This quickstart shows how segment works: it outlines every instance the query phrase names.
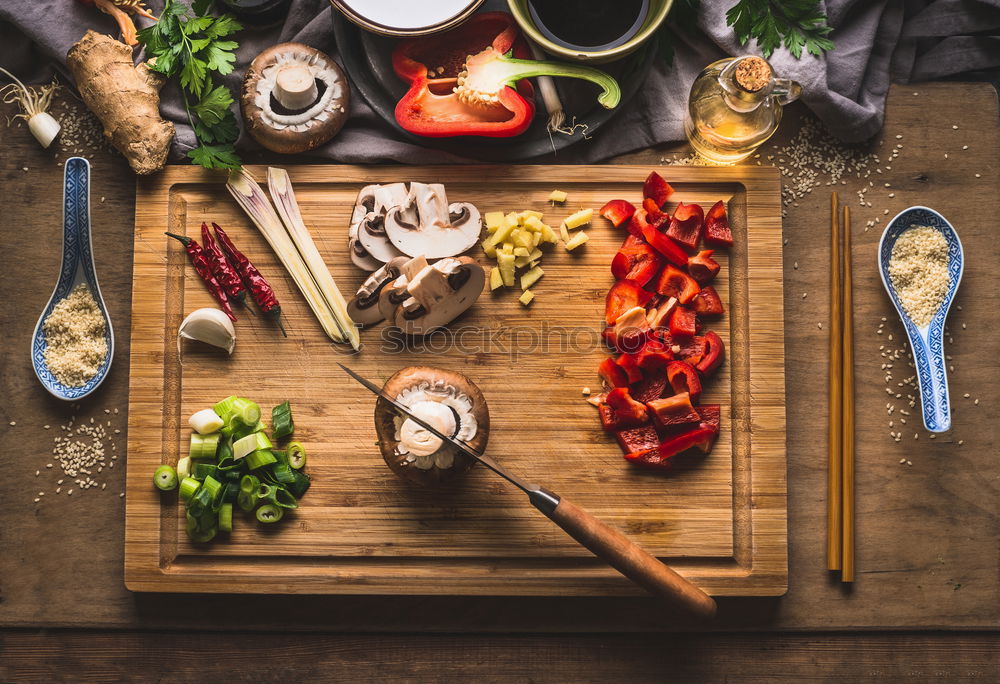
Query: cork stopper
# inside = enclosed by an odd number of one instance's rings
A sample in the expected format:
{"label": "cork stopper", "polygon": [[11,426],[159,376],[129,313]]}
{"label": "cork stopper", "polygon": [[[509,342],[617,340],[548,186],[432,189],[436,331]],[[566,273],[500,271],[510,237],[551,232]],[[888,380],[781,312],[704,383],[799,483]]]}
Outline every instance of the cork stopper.
{"label": "cork stopper", "polygon": [[751,56],[743,59],[737,64],[735,72],[735,79],[738,85],[749,92],[756,92],[764,88],[770,81],[772,74],[769,64],[762,58],[755,56]]}

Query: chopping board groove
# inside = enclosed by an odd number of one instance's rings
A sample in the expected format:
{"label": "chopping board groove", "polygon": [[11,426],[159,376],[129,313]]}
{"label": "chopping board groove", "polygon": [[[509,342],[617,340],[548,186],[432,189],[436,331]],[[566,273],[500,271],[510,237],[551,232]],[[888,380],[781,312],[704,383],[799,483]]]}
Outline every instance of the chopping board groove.
{"label": "chopping board groove", "polygon": [[[126,516],[125,584],[135,591],[287,593],[550,595],[622,595],[642,592],[591,555],[529,506],[522,494],[480,467],[442,491],[416,490],[391,474],[375,447],[372,398],[335,365],[340,360],[376,382],[411,364],[437,365],[466,373],[483,389],[492,413],[489,453],[513,469],[586,507],[713,595],[778,595],[787,585],[782,278],[779,179],[775,169],[680,167],[659,168],[677,191],[672,201],[699,202],[706,208],[719,199],[727,200],[736,243],[730,253],[716,253],[723,268],[715,284],[727,308],[727,316],[711,325],[727,343],[727,362],[707,386],[703,402],[723,404],[723,432],[710,456],[686,459],[670,474],[643,472],[628,465],[583,398],[582,387],[598,391],[597,363],[608,354],[598,343],[611,258],[625,235],[598,216],[586,230],[592,239],[574,253],[548,245],[532,307],[521,307],[515,291],[488,292],[449,329],[416,344],[401,345],[385,326],[362,331],[363,352],[351,356],[331,345],[266,242],[230,198],[220,177],[193,167],[170,167],[154,178],[140,179],[137,190]],[[154,468],[187,452],[187,416],[231,394],[251,397],[265,409],[290,399],[296,421],[296,439],[306,444],[313,485],[295,512],[268,528],[238,513],[232,534],[206,546],[188,542],[176,496],[159,494],[149,483]],[[398,167],[304,166],[288,168],[306,222],[345,297],[365,279],[346,256],[346,232],[357,191],[367,183],[402,181],[444,182],[450,201],[472,201],[481,211],[538,209],[552,226],[577,208],[596,208],[616,196],[637,202],[648,167],[612,166]],[[162,234],[166,230],[199,238],[201,222],[219,222],[275,287],[290,336],[284,339],[266,319],[237,310],[237,344],[233,356],[185,343],[181,366],[174,335],[184,315],[214,302],[179,248]],[[554,208],[545,200],[553,188],[569,192],[566,205]],[[488,265],[478,247],[469,254]],[[260,181],[266,169],[248,167]]]}

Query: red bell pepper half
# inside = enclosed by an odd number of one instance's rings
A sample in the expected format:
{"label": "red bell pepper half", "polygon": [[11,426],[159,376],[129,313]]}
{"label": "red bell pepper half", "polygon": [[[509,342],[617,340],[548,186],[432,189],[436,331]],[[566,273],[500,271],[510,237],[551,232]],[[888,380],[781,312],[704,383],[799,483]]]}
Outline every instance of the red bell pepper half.
{"label": "red bell pepper half", "polygon": [[610,325],[615,323],[620,316],[628,310],[638,306],[644,306],[653,298],[653,293],[647,291],[634,281],[628,280],[618,280],[609,290],[606,297],[606,323]]}
{"label": "red bell pepper half", "polygon": [[639,426],[648,422],[648,410],[645,404],[636,401],[630,396],[628,388],[621,387],[610,390],[605,399],[605,403],[598,407],[602,423],[605,430],[610,431]]}
{"label": "red bell pepper half", "polygon": [[688,258],[687,268],[689,273],[700,285],[704,285],[712,281],[718,273],[721,267],[712,257],[714,250],[702,250],[695,255]]}
{"label": "red bell pepper half", "polygon": [[664,428],[690,423],[697,423],[701,421],[701,416],[695,409],[688,394],[685,392],[671,396],[661,398],[645,403],[652,415],[653,419],[659,427]]}
{"label": "red bell pepper half", "polygon": [[705,219],[704,241],[706,245],[717,247],[731,247],[733,243],[733,238],[727,216],[725,203],[720,200],[714,205],[710,209]]}
{"label": "red bell pepper half", "polygon": [[714,331],[708,331],[703,337],[706,347],[703,357],[696,365],[697,370],[705,375],[709,375],[715,371],[721,364],[725,357],[725,347],[720,337]]}
{"label": "red bell pepper half", "polygon": [[691,276],[671,264],[667,264],[660,274],[655,286],[656,292],[664,296],[676,298],[680,304],[686,304],[692,300],[699,291],[699,285]]}
{"label": "red bell pepper half", "polygon": [[691,401],[697,403],[702,392],[702,385],[695,367],[684,361],[675,360],[668,364],[665,370],[667,381],[675,394],[687,393],[690,397]]}
{"label": "red bell pepper half", "polygon": [[682,306],[676,306],[671,314],[669,322],[669,331],[671,336],[695,336],[697,331],[696,324],[696,316],[695,312]]}
{"label": "red bell pepper half", "polygon": [[643,197],[654,200],[657,208],[662,207],[668,200],[675,190],[656,172],[652,171],[646,179],[643,186]]}
{"label": "red bell pepper half", "polygon": [[678,266],[687,266],[687,255],[679,245],[666,235],[660,231],[656,225],[649,223],[646,219],[646,213],[645,209],[638,209],[630,222],[629,232],[641,235],[652,247],[669,261]]}
{"label": "red bell pepper half", "polygon": [[700,239],[704,222],[704,212],[699,204],[686,204],[680,203],[676,208],[669,224],[666,235],[689,249],[695,249]]}
{"label": "red bell pepper half", "polygon": [[636,210],[635,206],[625,200],[617,199],[607,202],[599,211],[600,215],[609,220],[617,228],[630,221]]}
{"label": "red bell pepper half", "polygon": [[625,369],[615,362],[614,358],[607,358],[598,366],[598,373],[611,388],[626,387],[629,385],[629,380]]}
{"label": "red bell pepper half", "polygon": [[691,300],[690,305],[693,310],[700,315],[707,316],[716,316],[724,313],[724,308],[721,299],[714,287],[710,285],[706,285]]}
{"label": "red bell pepper half", "polygon": [[650,425],[647,425],[639,427],[620,430],[615,433],[616,439],[624,454],[657,448],[660,442],[660,439],[655,429]]}
{"label": "red bell pepper half", "polygon": [[614,277],[619,280],[627,279],[636,282],[639,286],[644,286],[658,274],[663,262],[661,258],[655,250],[646,243],[644,239],[633,235],[629,235],[616,254],[611,263],[611,270]]}
{"label": "red bell pepper half", "polygon": [[[602,89],[597,101],[606,108],[614,108],[620,100],[620,90],[616,81],[604,72],[589,67],[529,60],[530,53],[510,14],[502,12],[480,13],[448,32],[401,41],[392,54],[393,67],[398,76],[409,84],[409,89],[396,106],[395,115],[398,124],[409,132],[428,137],[470,136],[505,137],[518,135],[528,128],[534,116],[533,90],[526,79],[543,75],[579,78],[591,81]],[[444,68],[443,73],[436,73],[439,66]]]}

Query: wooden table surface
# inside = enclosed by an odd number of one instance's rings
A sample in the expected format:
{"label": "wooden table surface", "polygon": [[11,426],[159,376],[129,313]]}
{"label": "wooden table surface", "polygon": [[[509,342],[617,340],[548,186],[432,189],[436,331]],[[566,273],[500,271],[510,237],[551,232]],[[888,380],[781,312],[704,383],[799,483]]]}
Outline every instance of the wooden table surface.
{"label": "wooden table surface", "polygon": [[[722,599],[714,630],[750,630],[997,629],[1000,615],[998,404],[1000,397],[1000,338],[993,329],[1000,301],[997,277],[1000,249],[995,221],[1000,212],[1000,126],[996,91],[986,84],[895,85],[890,93],[882,151],[904,144],[890,170],[836,187],[854,212],[854,235],[857,402],[857,583],[849,588],[834,581],[824,569],[826,379],[829,188],[822,186],[790,207],[784,226],[790,568],[789,593],[781,599]],[[685,629],[654,602],[640,599],[540,599],[407,597],[220,597],[133,595],[123,586],[123,465],[109,476],[108,489],[55,495],[52,471],[46,472],[54,429],[74,415],[70,407],[46,395],[33,375],[26,350],[38,314],[48,297],[59,265],[62,155],[41,151],[24,128],[0,128],[0,188],[5,203],[0,226],[6,260],[0,272],[0,322],[12,333],[0,350],[0,416],[5,448],[0,494],[0,626],[12,628],[263,629],[368,632],[638,632]],[[968,264],[950,321],[954,430],[932,441],[912,415],[900,441],[890,439],[879,347],[904,338],[874,268],[876,243],[886,219],[914,203],[935,207],[953,222],[963,239]],[[99,277],[117,332],[116,357],[110,378],[75,414],[78,420],[114,418],[119,449],[125,446],[134,179],[121,159],[103,151],[92,157],[94,246]],[[776,146],[786,145],[805,119],[803,107],[792,106],[778,137],[762,149],[763,163]],[[655,166],[674,153],[689,154],[685,145],[645,150],[615,161]],[[8,652],[31,653],[33,631],[7,633]],[[970,636],[949,651],[959,661],[966,645],[974,661],[985,641]],[[870,208],[858,206],[856,191],[871,180]],[[906,642],[912,653],[927,655],[919,640]],[[878,216],[882,221],[867,233],[864,225]],[[39,506],[31,502],[40,490],[47,492]],[[887,318],[883,335],[875,334],[882,316]]]}

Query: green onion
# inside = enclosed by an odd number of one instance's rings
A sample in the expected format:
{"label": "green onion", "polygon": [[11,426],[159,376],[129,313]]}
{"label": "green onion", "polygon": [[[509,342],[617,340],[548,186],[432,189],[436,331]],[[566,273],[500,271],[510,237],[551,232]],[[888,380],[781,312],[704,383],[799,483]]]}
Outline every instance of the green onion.
{"label": "green onion", "polygon": [[224,439],[220,439],[217,451],[217,458],[220,463],[225,460],[233,458],[232,440],[228,438]]}
{"label": "green onion", "polygon": [[220,481],[211,476],[207,476],[202,483],[202,487],[209,492],[210,496],[214,498],[218,493],[222,486]]}
{"label": "green onion", "polygon": [[278,483],[285,485],[292,484],[295,480],[292,470],[289,465],[281,463],[276,463],[272,466],[271,471]]}
{"label": "green onion", "polygon": [[230,396],[214,405],[212,410],[224,421],[225,425],[231,428],[236,423],[246,426],[253,426],[261,419],[261,411],[259,405],[248,399],[236,396]]}
{"label": "green onion", "polygon": [[[200,517],[211,510],[215,497],[215,490],[210,490],[203,484],[193,495],[187,505],[188,512],[197,517]],[[210,481],[218,483],[211,478],[207,478],[206,482]]]}
{"label": "green onion", "polygon": [[293,483],[287,485],[289,492],[298,499],[301,499],[302,497],[308,489],[311,483],[309,476],[301,470],[293,470],[292,473],[295,479]]}
{"label": "green onion", "polygon": [[259,479],[253,475],[248,474],[243,476],[240,482],[239,488],[241,492],[254,493],[260,485]]}
{"label": "green onion", "polygon": [[290,405],[287,400],[272,409],[272,437],[277,440],[292,434],[294,430],[294,425]]}
{"label": "green onion", "polygon": [[221,531],[226,532],[232,532],[232,516],[233,506],[231,502],[223,504],[218,513],[218,526]]}
{"label": "green onion", "polygon": [[198,480],[204,480],[209,477],[217,477],[218,468],[216,465],[205,463],[195,463],[193,471],[193,477]]}
{"label": "green onion", "polygon": [[190,477],[184,477],[181,481],[179,487],[179,495],[182,500],[189,501],[202,484],[199,481]]}
{"label": "green onion", "polygon": [[235,502],[240,491],[238,483],[229,481],[223,484],[223,494],[222,499],[223,503],[231,503]]}
{"label": "green onion", "polygon": [[209,459],[214,461],[216,457],[216,453],[221,435],[218,433],[212,433],[208,435],[201,435],[197,433],[192,433],[190,442],[189,457],[192,459]]}
{"label": "green onion", "polygon": [[268,426],[262,421],[258,421],[255,425],[248,426],[244,426],[238,423],[233,428],[231,434],[233,440],[238,440],[246,436],[256,432],[265,432]]}
{"label": "green onion", "polygon": [[232,457],[229,457],[224,460],[220,460],[216,467],[217,467],[219,474],[228,476],[229,473],[236,472],[238,473],[242,466],[242,462],[234,460]]}
{"label": "green onion", "polygon": [[275,456],[277,463],[282,464],[288,464],[288,457],[285,450],[272,449],[271,452]]}
{"label": "green onion", "polygon": [[277,459],[275,457],[269,449],[260,449],[248,454],[245,460],[249,469],[252,470],[256,470],[270,464],[275,463]]}
{"label": "green onion", "polygon": [[306,463],[306,453],[302,444],[296,441],[288,444],[287,449],[287,456],[289,465],[294,469],[298,470],[304,467]]}
{"label": "green onion", "polygon": [[276,486],[271,488],[266,500],[268,503],[276,505],[282,508],[293,509],[299,507],[296,499],[284,486]]}
{"label": "green onion", "polygon": [[162,491],[171,491],[177,488],[178,484],[178,479],[177,474],[174,468],[168,465],[161,465],[156,470],[153,477],[153,482],[156,487]]}
{"label": "green onion", "polygon": [[237,498],[237,505],[243,510],[248,512],[252,511],[258,500],[254,493],[241,491]]}
{"label": "green onion", "polygon": [[178,459],[176,471],[179,478],[182,479],[191,475],[191,458],[187,456]]}
{"label": "green onion", "polygon": [[269,450],[273,445],[267,435],[262,432],[255,432],[234,442],[233,447],[234,458],[238,460],[257,450]]}
{"label": "green onion", "polygon": [[262,523],[273,523],[278,521],[284,516],[284,510],[276,505],[268,503],[263,505],[257,509],[255,515],[258,521]]}

